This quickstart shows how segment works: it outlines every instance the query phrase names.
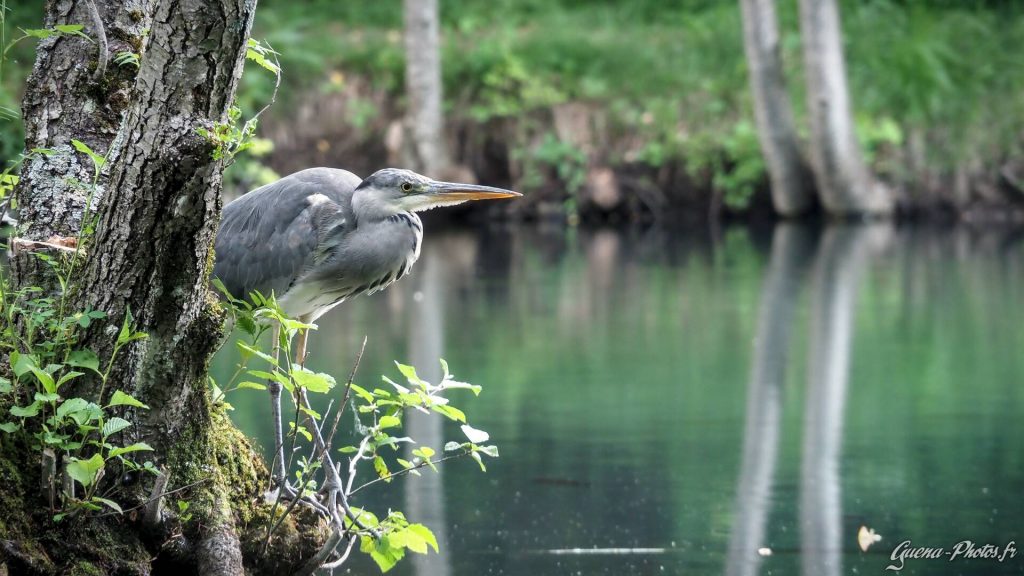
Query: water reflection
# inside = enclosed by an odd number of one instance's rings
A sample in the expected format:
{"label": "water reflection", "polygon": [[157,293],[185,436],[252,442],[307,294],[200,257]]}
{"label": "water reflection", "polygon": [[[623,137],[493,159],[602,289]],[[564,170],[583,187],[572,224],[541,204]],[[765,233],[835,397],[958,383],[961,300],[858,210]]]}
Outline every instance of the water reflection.
{"label": "water reflection", "polygon": [[[442,375],[438,360],[444,356],[444,293],[447,288],[442,281],[446,276],[446,260],[441,256],[443,245],[437,243],[427,246],[422,271],[417,278],[416,289],[410,312],[409,347],[410,360],[422,377],[431,382],[440,382]],[[439,469],[438,473],[405,479],[404,490],[406,516],[432,528],[440,548],[448,550],[447,524],[445,516],[445,496],[443,490],[444,469]],[[405,433],[422,445],[438,447],[445,445],[442,419],[415,411],[409,411],[405,417]],[[451,572],[448,555],[428,555],[412,554],[413,573],[419,576],[448,576]],[[411,453],[415,445],[406,445],[405,459],[411,461],[416,458]]]}
{"label": "water reflection", "polygon": [[[366,490],[364,504],[380,511],[392,506],[433,527],[443,541],[443,555],[416,558],[395,568],[397,574],[793,574],[882,573],[892,544],[907,538],[940,546],[966,538],[992,542],[1018,538],[1024,460],[1019,456],[1024,370],[1024,255],[1016,233],[842,227],[818,231],[783,225],[772,232],[770,252],[764,254],[746,230],[726,229],[716,244],[705,234],[685,237],[663,230],[494,229],[478,232],[428,233],[423,259],[410,277],[383,294],[348,302],[323,319],[311,346],[311,367],[345,374],[364,333],[370,337],[360,381],[373,386],[382,373],[395,376],[392,360],[410,361],[430,377],[444,355],[460,378],[486,386],[480,398],[458,398],[476,426],[490,431],[503,453],[482,477],[472,462],[455,462],[436,475]],[[239,425],[264,442],[269,437],[263,396],[231,398]],[[451,423],[410,421],[411,431],[437,448],[462,434]],[[865,555],[856,546],[856,529],[865,523],[886,538]],[[959,573],[962,565],[919,565],[918,573]],[[353,564],[353,573],[374,573],[372,562]],[[226,372],[231,359],[217,359],[217,371]],[[579,548],[588,553],[548,553]]]}
{"label": "water reflection", "polygon": [[783,395],[789,361],[789,351],[799,298],[816,240],[809,229],[792,224],[781,224],[774,231],[771,252],[761,291],[755,340],[747,393],[742,456],[733,523],[729,545],[726,573],[731,576],[748,576],[758,573],[763,555],[758,551],[766,549],[766,533],[771,505],[771,490],[777,464],[782,422]]}
{"label": "water reflection", "polygon": [[856,296],[868,258],[869,243],[872,235],[878,236],[886,232],[881,225],[836,225],[825,230],[820,251],[814,265],[810,320],[810,348],[808,353],[807,394],[804,414],[799,506],[802,553],[801,571],[805,576],[842,574],[842,549],[850,547],[843,544],[841,491],[839,465],[848,387]]}

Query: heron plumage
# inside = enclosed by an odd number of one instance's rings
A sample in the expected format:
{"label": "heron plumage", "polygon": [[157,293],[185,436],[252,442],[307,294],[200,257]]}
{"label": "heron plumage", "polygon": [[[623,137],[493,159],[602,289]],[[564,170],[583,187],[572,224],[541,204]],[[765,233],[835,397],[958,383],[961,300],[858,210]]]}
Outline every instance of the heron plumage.
{"label": "heron plumage", "polygon": [[422,235],[422,223],[412,212],[390,210],[370,202],[352,202],[361,180],[349,171],[327,168],[313,168],[298,172],[245,194],[225,206],[215,246],[217,256],[214,273],[235,297],[244,297],[255,290],[265,295],[275,294],[283,310],[294,317],[316,318],[346,298],[382,289],[408,272],[418,258]]}

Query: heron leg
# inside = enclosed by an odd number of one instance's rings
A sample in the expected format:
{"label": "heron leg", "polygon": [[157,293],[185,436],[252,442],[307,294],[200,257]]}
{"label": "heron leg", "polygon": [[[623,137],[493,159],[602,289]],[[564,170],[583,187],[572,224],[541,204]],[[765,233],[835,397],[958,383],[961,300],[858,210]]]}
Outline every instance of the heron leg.
{"label": "heron leg", "polygon": [[[308,329],[301,329],[297,335],[296,356],[296,362],[300,367],[304,366],[307,350],[307,345]],[[309,316],[301,316],[298,321],[309,324]]]}
{"label": "heron leg", "polygon": [[[268,387],[271,397],[272,418],[274,423],[275,461],[274,471],[277,483],[283,488],[287,488],[287,474],[285,462],[283,430],[281,407],[281,394],[282,386],[278,381],[268,380]],[[272,355],[276,363],[280,354],[280,325],[276,325],[273,330]]]}

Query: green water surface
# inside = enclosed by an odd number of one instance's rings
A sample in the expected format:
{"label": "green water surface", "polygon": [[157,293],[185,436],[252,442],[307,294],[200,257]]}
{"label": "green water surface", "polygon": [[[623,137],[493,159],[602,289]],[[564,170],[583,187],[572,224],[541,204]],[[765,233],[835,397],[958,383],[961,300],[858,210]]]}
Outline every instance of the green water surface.
{"label": "green water surface", "polygon": [[[309,366],[344,378],[365,334],[370,342],[356,381],[374,387],[382,374],[398,377],[391,360],[407,361],[436,378],[436,358],[445,357],[458,378],[485,386],[482,396],[452,393],[476,427],[487,430],[502,452],[483,475],[471,460],[445,463],[440,474],[381,483],[361,493],[360,504],[383,513],[391,506],[435,529],[442,554],[406,559],[392,573],[438,576],[585,574],[1017,574],[1024,571],[1024,391],[1024,245],[1018,232],[848,226],[822,230],[782,227],[766,231],[571,231],[517,228],[470,232],[435,232],[428,227],[422,258],[410,276],[383,293],[349,301],[322,318],[310,344]],[[1003,546],[1015,540],[1022,552],[1005,560],[907,560],[902,572],[886,571],[893,548],[902,541],[949,550],[961,540]],[[267,394],[245,389],[231,394],[234,421],[266,448],[271,435]],[[410,418],[405,432],[436,448],[463,437],[457,426],[437,420]],[[375,574],[379,570],[367,558],[356,558],[338,573]],[[883,538],[863,553],[856,538],[861,525],[877,531]],[[226,379],[236,359],[229,352],[216,359],[214,373]]]}

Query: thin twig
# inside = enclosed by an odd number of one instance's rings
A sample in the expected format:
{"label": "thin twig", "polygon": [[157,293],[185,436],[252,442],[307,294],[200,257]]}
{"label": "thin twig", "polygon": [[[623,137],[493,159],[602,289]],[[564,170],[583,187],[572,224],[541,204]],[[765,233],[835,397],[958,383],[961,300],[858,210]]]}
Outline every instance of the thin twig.
{"label": "thin twig", "polygon": [[358,539],[352,534],[349,539],[349,543],[344,553],[336,560],[321,566],[324,569],[332,570],[341,566],[348,558]]}
{"label": "thin twig", "polygon": [[[149,499],[138,505],[125,509],[121,512],[113,511],[97,515],[96,518],[100,518],[115,515],[122,515],[125,513],[133,511],[147,506],[153,499]],[[211,481],[211,478],[205,478],[170,491],[165,492],[162,496],[165,497],[189,489],[206,482]]]}
{"label": "thin twig", "polygon": [[[413,467],[407,468],[367,482],[352,490],[347,494],[350,496],[369,486],[382,481],[387,481],[407,474],[411,472],[431,465],[423,461]],[[468,456],[471,452],[467,451],[457,454],[453,454],[431,462],[432,464],[437,465],[449,460],[461,457]]]}
{"label": "thin twig", "polygon": [[93,77],[93,81],[98,81],[103,78],[106,71],[108,60],[108,44],[102,19],[100,15],[94,0],[87,0],[87,6],[94,25],[98,47],[98,62]]}
{"label": "thin twig", "polygon": [[146,506],[143,522],[148,528],[154,528],[159,525],[162,514],[162,503],[167,484],[171,476],[162,468],[155,482],[151,495],[150,501]]}
{"label": "thin twig", "polygon": [[335,437],[340,420],[344,412],[349,400],[352,387],[356,373],[360,365],[367,343],[368,338],[364,334],[364,338],[359,353],[358,353],[346,384],[341,404],[335,417],[328,439],[328,449],[329,451]]}
{"label": "thin twig", "polygon": [[[316,554],[307,561],[300,569],[295,572],[293,576],[308,576],[313,574],[321,568],[340,543],[343,537],[341,531],[336,529],[332,533],[328,539]],[[353,542],[356,539],[352,538]]]}
{"label": "thin twig", "polygon": [[[322,435],[322,427],[317,424],[310,414],[306,412],[306,422],[313,430],[318,441],[314,443],[314,452],[310,462],[318,461],[321,467],[330,467],[332,473],[325,476],[329,479],[324,485],[332,484],[336,480],[340,485],[340,480],[331,460],[328,455],[341,415],[348,400],[351,387],[365,349],[367,339],[364,335],[364,341],[355,361],[347,382],[341,406],[336,414],[330,434],[325,442]],[[267,549],[271,536],[295,507],[301,499],[301,495],[311,479],[306,478],[298,492],[299,498],[295,498],[276,521],[270,525],[262,547],[264,551]],[[300,408],[311,409],[304,390],[300,389],[297,396],[295,426],[298,426]],[[275,506],[280,498],[280,491]],[[293,447],[295,437],[293,433]]]}

